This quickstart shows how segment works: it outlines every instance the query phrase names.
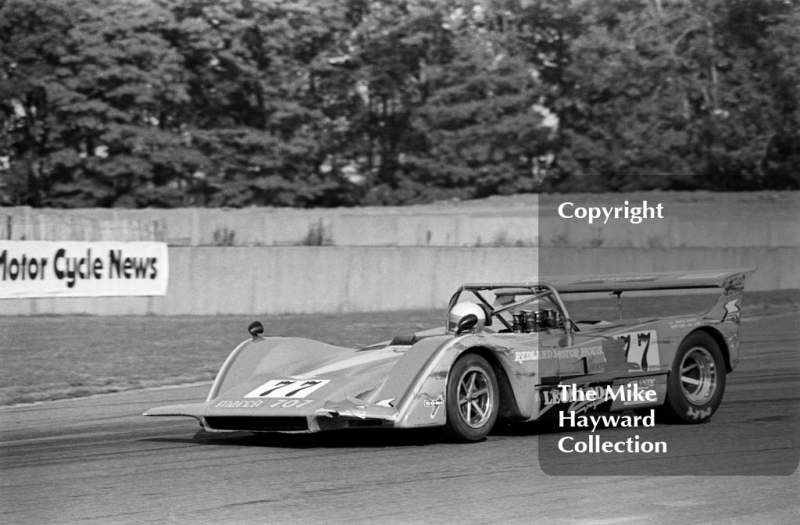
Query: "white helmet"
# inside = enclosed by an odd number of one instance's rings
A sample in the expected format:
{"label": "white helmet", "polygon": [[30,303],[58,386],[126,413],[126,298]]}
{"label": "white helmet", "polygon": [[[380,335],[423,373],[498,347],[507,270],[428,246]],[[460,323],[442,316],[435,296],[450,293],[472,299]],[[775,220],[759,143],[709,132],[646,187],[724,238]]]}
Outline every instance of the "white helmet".
{"label": "white helmet", "polygon": [[447,332],[456,332],[459,322],[466,316],[472,314],[476,316],[478,320],[478,322],[472,331],[474,332],[478,332],[482,331],[486,323],[486,313],[479,305],[471,302],[462,302],[455,305],[449,312],[447,320]]}

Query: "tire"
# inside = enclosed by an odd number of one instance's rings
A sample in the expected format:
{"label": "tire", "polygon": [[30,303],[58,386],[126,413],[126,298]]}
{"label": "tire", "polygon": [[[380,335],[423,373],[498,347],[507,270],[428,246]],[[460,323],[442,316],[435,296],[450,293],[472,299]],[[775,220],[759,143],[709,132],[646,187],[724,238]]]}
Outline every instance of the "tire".
{"label": "tire", "polygon": [[445,433],[451,440],[459,442],[475,442],[484,439],[495,424],[499,411],[499,390],[495,373],[487,361],[479,355],[469,353],[460,357],[455,363],[450,371],[447,387],[446,403],[447,415]]}
{"label": "tire", "polygon": [[720,348],[709,334],[702,332],[693,332],[681,343],[675,356],[667,382],[667,397],[665,403],[658,412],[662,420],[693,424],[702,423],[710,419],[720,405],[726,385],[725,365]]}

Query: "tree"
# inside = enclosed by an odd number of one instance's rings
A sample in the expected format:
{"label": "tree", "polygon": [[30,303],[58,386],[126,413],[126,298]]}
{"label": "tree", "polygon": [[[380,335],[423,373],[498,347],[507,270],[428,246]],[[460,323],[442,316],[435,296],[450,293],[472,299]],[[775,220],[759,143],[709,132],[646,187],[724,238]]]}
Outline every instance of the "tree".
{"label": "tree", "polygon": [[452,54],[430,69],[427,88],[428,96],[418,118],[428,142],[428,149],[417,163],[428,178],[435,177],[444,185],[466,188],[465,196],[472,197],[533,191],[538,188],[554,148],[559,119],[554,111],[552,88],[548,81],[559,44],[559,35],[553,31],[554,25],[567,25],[569,21],[557,20],[552,12],[538,3],[503,0],[475,3],[456,2],[450,7],[447,26],[450,34]]}
{"label": "tree", "polygon": [[336,204],[347,198],[342,189],[350,184],[338,173],[322,169],[326,161],[329,130],[324,111],[325,94],[319,90],[320,68],[326,66],[322,57],[337,45],[336,36],[346,31],[348,11],[334,1],[268,2],[188,0],[175,6],[176,22],[169,36],[173,46],[185,57],[193,112],[185,117],[193,143],[209,160],[203,186],[204,204],[241,206],[250,204],[292,206]]}
{"label": "tree", "polygon": [[680,189],[738,190],[800,188],[800,72],[796,58],[800,52],[800,0],[606,0],[63,0],[0,0],[0,203],[42,206],[322,206],[413,203],[455,196],[463,198],[529,191]]}
{"label": "tree", "polygon": [[370,10],[354,33],[352,60],[358,82],[355,90],[363,102],[356,118],[347,120],[347,128],[355,138],[350,161],[368,173],[365,202],[378,204],[419,202],[449,196],[472,197],[532,190],[536,184],[535,172],[539,157],[549,152],[546,145],[551,138],[552,126],[548,109],[540,104],[545,88],[538,78],[538,69],[526,41],[533,31],[521,15],[519,2],[435,2],[419,0],[402,2],[370,2]]}
{"label": "tree", "polygon": [[562,119],[564,143],[559,156],[557,185],[564,189],[579,187],[600,190],[624,190],[653,188],[684,189],[703,188],[733,190],[753,189],[776,183],[785,188],[787,182],[766,175],[765,165],[784,168],[785,157],[773,146],[790,136],[791,123],[797,98],[776,65],[800,50],[785,34],[778,54],[768,52],[773,47],[770,27],[782,27],[798,10],[787,2],[722,0],[702,3],[622,0],[604,3],[587,2],[579,6],[583,28],[570,47],[571,63],[565,78],[566,90]]}
{"label": "tree", "polygon": [[48,193],[50,170],[48,156],[59,149],[63,139],[52,109],[64,95],[58,81],[57,69],[65,46],[65,34],[74,21],[67,7],[43,1],[25,2],[17,0],[5,0],[0,3],[0,113],[4,117],[0,126],[0,154],[3,158],[4,184],[0,200],[4,204],[22,203],[38,207],[44,203]]}
{"label": "tree", "polygon": [[[12,142],[11,169],[12,175],[26,164],[30,180],[24,195],[16,198],[18,202],[51,206],[178,205],[186,203],[182,184],[204,160],[184,144],[177,109],[188,101],[183,78],[183,60],[157,33],[170,18],[170,12],[144,2],[116,2],[109,5],[89,0],[73,0],[64,4],[8,2],[5,7],[11,32],[5,58],[9,83],[5,106],[15,108],[15,117],[9,127]],[[17,38],[13,33],[20,30],[45,43],[38,46]],[[20,77],[23,83],[10,84]],[[24,69],[18,65],[25,60]]]}

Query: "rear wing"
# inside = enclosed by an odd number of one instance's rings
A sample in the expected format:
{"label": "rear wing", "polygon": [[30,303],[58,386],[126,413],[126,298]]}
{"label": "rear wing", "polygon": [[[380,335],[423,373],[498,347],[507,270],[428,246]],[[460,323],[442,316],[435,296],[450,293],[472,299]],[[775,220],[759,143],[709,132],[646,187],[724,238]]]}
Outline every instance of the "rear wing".
{"label": "rear wing", "polygon": [[540,282],[549,284],[560,293],[576,293],[599,292],[621,293],[627,291],[667,290],[720,288],[733,290],[743,289],[745,278],[756,270],[754,269],[733,269],[729,270],[715,270],[672,272],[661,272],[599,275],[544,277]]}
{"label": "rear wing", "polygon": [[619,297],[623,292],[634,291],[721,289],[722,293],[716,303],[703,317],[711,319],[738,322],[745,280],[756,269],[732,269],[728,270],[715,270],[672,272],[656,272],[644,274],[628,274],[581,276],[565,276],[541,279],[549,284],[561,294],[577,293],[608,292]]}
{"label": "rear wing", "polygon": [[704,318],[734,321],[738,320],[745,280],[756,269],[723,269],[713,270],[592,275],[545,277],[535,281],[496,283],[475,283],[463,285],[451,298],[450,307],[454,305],[460,293],[465,290],[493,290],[502,288],[519,289],[518,293],[529,292],[536,288],[555,290],[561,309],[566,311],[558,296],[564,294],[605,292],[617,296],[621,319],[622,313],[620,298],[623,292],[636,291],[721,289],[722,293],[713,308],[704,314]]}

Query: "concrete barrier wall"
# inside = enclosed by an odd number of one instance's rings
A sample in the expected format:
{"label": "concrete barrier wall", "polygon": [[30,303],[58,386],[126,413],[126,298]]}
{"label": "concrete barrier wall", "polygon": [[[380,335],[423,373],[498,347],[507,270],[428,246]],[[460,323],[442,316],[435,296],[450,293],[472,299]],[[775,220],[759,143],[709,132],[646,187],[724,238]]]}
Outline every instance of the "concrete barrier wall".
{"label": "concrete barrier wall", "polygon": [[149,217],[138,214],[116,214],[114,210],[81,210],[35,209],[27,207],[0,208],[0,240],[60,240],[83,241],[165,241],[167,236],[166,226],[162,218],[155,215]]}
{"label": "concrete barrier wall", "polygon": [[759,203],[745,206],[741,214],[724,207],[720,213],[698,214],[701,206],[684,203],[675,205],[673,215],[639,224],[620,220],[607,224],[589,224],[584,220],[560,218],[552,206],[540,206],[535,202],[522,208],[484,208],[469,210],[430,207],[295,210],[266,208],[222,209],[126,210],[122,209],[36,210],[29,208],[6,208],[0,211],[0,239],[55,240],[163,240],[174,246],[272,246],[328,244],[338,246],[443,246],[476,247],[485,246],[614,247],[669,248],[698,247],[800,247],[800,207]]}
{"label": "concrete barrier wall", "polygon": [[166,296],[139,298],[64,298],[0,300],[0,315],[82,314],[101,315],[199,315],[262,314],[397,310],[445,307],[451,294],[464,282],[514,281],[535,278],[540,268],[543,274],[558,275],[758,267],[759,271],[748,280],[747,290],[800,289],[800,248],[691,248],[677,249],[595,248],[553,248],[540,250],[536,248],[312,247],[218,247],[214,248],[170,248],[170,286]]}

